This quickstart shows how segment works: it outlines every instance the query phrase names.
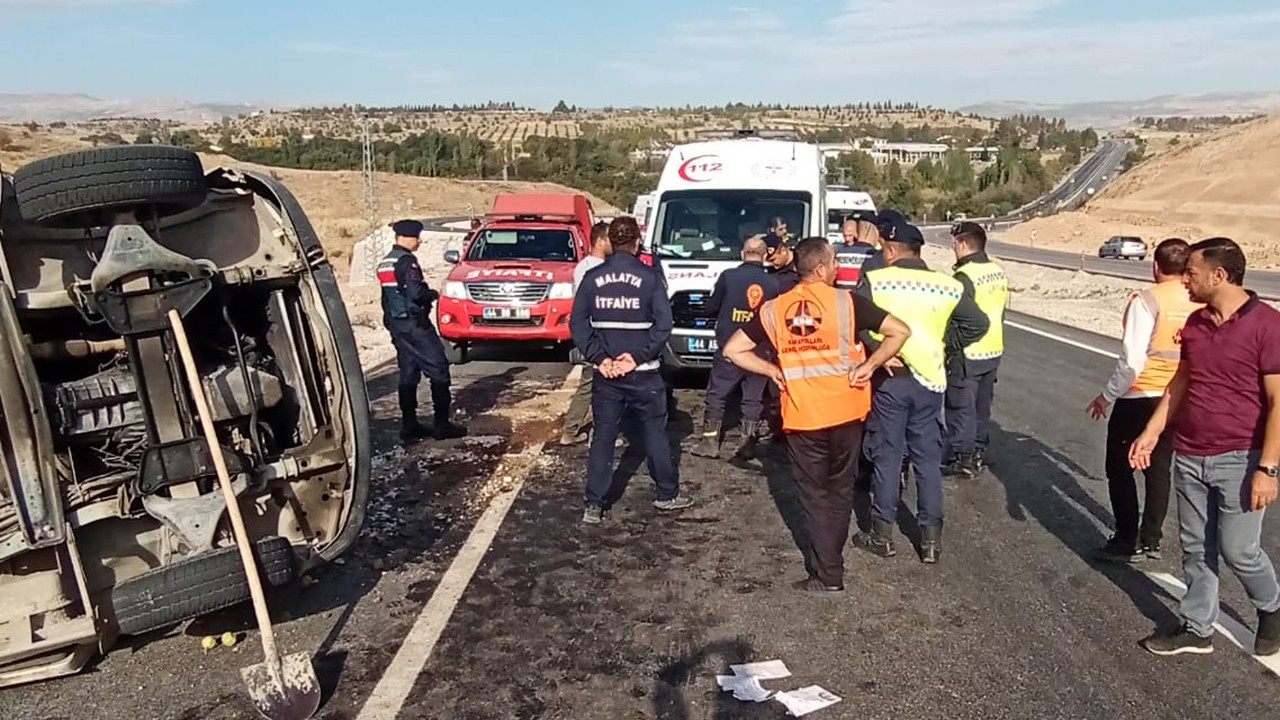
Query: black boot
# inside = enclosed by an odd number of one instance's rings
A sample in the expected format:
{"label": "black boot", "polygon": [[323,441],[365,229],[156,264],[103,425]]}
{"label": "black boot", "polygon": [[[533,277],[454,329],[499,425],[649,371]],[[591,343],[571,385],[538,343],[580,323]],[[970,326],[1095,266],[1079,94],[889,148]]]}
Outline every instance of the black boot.
{"label": "black boot", "polygon": [[720,435],[721,429],[721,420],[704,419],[701,439],[691,451],[695,456],[710,458],[719,458]]}
{"label": "black boot", "polygon": [[896,553],[892,538],[893,524],[873,519],[871,532],[857,532],[852,540],[855,546],[883,558],[893,557]]}
{"label": "black boot", "polygon": [[467,429],[450,422],[451,396],[449,386],[433,384],[432,390],[434,425],[434,437],[441,440],[461,438],[467,435]]}
{"label": "black boot", "polygon": [[942,528],[940,524],[933,526],[921,526],[921,559],[924,564],[934,564],[938,562],[941,548],[941,540]]}
{"label": "black boot", "polygon": [[416,416],[417,402],[416,393],[417,387],[401,386],[398,391],[401,414],[401,422],[400,437],[403,442],[413,442],[431,436],[430,430],[419,422]]}
{"label": "black boot", "polygon": [[972,464],[975,474],[979,474],[986,468],[985,453],[986,453],[985,449],[978,449],[973,454],[973,462]]}
{"label": "black boot", "polygon": [[943,476],[950,478],[972,478],[976,476],[974,457],[974,453],[957,453],[950,462],[943,466]]}
{"label": "black boot", "polygon": [[759,446],[763,432],[767,429],[767,425],[759,421],[744,423],[744,431],[743,443],[738,451],[738,455],[744,459],[749,460],[756,459],[759,455]]}

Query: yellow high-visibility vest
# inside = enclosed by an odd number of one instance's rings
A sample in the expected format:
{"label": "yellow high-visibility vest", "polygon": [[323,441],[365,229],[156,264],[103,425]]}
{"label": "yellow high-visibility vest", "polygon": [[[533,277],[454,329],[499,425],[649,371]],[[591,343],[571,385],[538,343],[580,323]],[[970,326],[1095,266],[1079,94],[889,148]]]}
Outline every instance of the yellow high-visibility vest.
{"label": "yellow high-visibility vest", "polygon": [[981,360],[1001,358],[1004,348],[1003,317],[1008,300],[1009,290],[1008,278],[1001,266],[988,260],[984,262],[968,262],[956,270],[957,275],[962,274],[969,278],[974,287],[976,304],[989,321],[990,327],[986,334],[976,342],[964,348],[965,358],[972,360]]}
{"label": "yellow high-visibility vest", "polygon": [[[866,274],[874,302],[880,307],[908,325],[912,332],[899,354],[903,362],[920,384],[934,392],[945,392],[947,385],[945,362],[945,334],[951,315],[962,298],[963,285],[954,278],[932,270],[892,266],[871,271]],[[879,342],[884,338],[877,333],[871,335]]]}

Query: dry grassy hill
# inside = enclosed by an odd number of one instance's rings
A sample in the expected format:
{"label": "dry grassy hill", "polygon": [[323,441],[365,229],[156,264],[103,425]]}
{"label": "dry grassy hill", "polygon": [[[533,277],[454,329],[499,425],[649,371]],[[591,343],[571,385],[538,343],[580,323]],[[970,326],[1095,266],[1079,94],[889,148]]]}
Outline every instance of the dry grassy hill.
{"label": "dry grassy hill", "polygon": [[[277,177],[298,197],[336,265],[344,266],[355,243],[365,237],[369,229],[364,217],[361,173],[349,171],[332,172],[273,168],[241,162],[223,155],[201,154],[206,171],[219,167],[233,167],[257,171]],[[551,183],[450,180],[378,173],[379,220],[385,223],[402,216],[421,217],[482,213],[489,207],[495,194],[506,192],[567,192],[569,188]],[[41,128],[33,131],[21,126],[0,126],[0,140],[7,136],[10,140],[0,148],[0,167],[7,173],[36,159],[89,147],[74,130]],[[598,197],[591,200],[598,213],[611,214],[619,211]]]}
{"label": "dry grassy hill", "polygon": [[1131,170],[1095,198],[1084,211],[1063,214],[1030,222],[1013,229],[1001,239],[1094,254],[1100,243],[1112,234],[1137,234],[1152,243],[1173,235],[1195,240],[1213,236],[1227,236],[1243,244],[1252,267],[1280,266],[1280,242],[1276,242],[1276,230],[1280,228],[1280,114],[1180,141]]}
{"label": "dry grassy hill", "polygon": [[[872,126],[886,130],[897,123],[908,129],[929,125],[934,128],[974,129],[990,133],[998,121],[929,107],[915,110],[831,108],[827,109],[792,108],[788,109],[744,108],[731,113],[723,110],[674,109],[608,109],[553,113],[518,110],[443,110],[427,112],[384,110],[367,112],[373,121],[372,132],[379,138],[401,139],[408,134],[430,130],[454,133],[473,133],[485,141],[519,147],[527,137],[578,138],[589,128],[607,131],[642,130],[668,142],[690,142],[700,130],[742,127],[794,127],[805,131],[857,126]],[[303,110],[265,112],[227,120],[227,129],[233,139],[243,142],[282,136],[290,132],[321,133],[333,137],[355,138],[361,132],[351,111]],[[211,140],[222,135],[221,123],[192,127]],[[128,132],[130,128],[109,124],[116,131]]]}

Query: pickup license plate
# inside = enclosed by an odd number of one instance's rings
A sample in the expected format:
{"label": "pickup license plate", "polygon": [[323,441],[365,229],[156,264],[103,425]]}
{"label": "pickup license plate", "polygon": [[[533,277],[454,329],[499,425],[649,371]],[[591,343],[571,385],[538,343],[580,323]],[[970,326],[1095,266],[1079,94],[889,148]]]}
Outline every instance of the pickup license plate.
{"label": "pickup license plate", "polygon": [[712,337],[688,337],[688,352],[693,353],[702,353],[711,354],[716,352],[718,347],[716,338]]}
{"label": "pickup license plate", "polygon": [[529,308],[521,307],[507,308],[509,307],[486,307],[482,309],[482,317],[485,319],[508,320],[527,320],[531,317]]}

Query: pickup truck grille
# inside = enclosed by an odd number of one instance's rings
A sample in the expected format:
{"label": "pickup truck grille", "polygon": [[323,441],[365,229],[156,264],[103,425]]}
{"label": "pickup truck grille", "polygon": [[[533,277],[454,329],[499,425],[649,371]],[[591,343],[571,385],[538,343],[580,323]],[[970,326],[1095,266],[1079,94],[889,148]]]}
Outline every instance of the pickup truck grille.
{"label": "pickup truck grille", "polygon": [[673,294],[671,301],[674,327],[688,329],[714,329],[716,325],[716,318],[706,308],[707,302],[712,294],[708,291],[680,291]]}
{"label": "pickup truck grille", "polygon": [[545,283],[519,282],[479,282],[466,284],[467,293],[472,301],[490,304],[525,305],[539,303],[546,299],[549,293],[550,285]]}
{"label": "pickup truck grille", "polygon": [[526,319],[496,318],[486,318],[474,315],[469,317],[475,326],[519,328],[522,327],[541,327],[545,320],[544,316],[535,316]]}

